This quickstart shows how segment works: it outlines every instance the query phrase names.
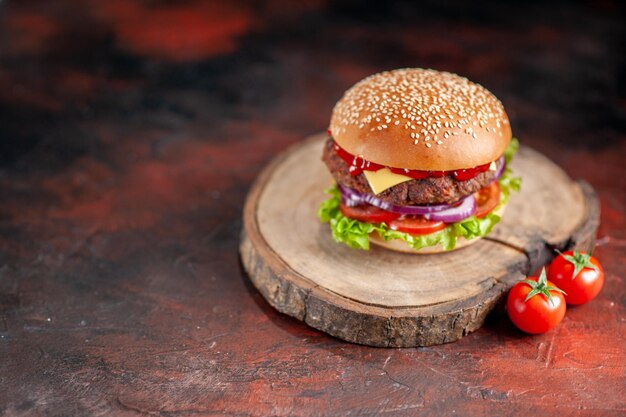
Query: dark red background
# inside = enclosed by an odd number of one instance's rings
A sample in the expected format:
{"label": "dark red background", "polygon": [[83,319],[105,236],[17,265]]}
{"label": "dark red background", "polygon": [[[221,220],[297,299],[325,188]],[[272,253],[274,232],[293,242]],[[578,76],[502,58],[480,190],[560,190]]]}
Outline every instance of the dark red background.
{"label": "dark red background", "polygon": [[[331,415],[385,416],[390,415],[582,415],[617,416],[626,414],[626,223],[626,77],[624,8],[611,1],[582,4],[533,2],[511,7],[498,3],[457,2],[444,7],[435,2],[416,6],[409,2],[241,1],[1,1],[0,11],[0,415],[148,415],[171,416],[216,415],[300,416]],[[333,104],[347,87],[374,71],[407,66],[430,67],[457,72],[485,85],[505,103],[516,137],[550,156],[574,178],[584,178],[597,189],[603,208],[597,255],[606,268],[606,288],[592,304],[570,309],[561,326],[542,336],[524,336],[501,315],[493,315],[484,328],[454,344],[420,349],[378,349],[345,344],[275,312],[251,286],[241,268],[237,252],[242,204],[252,180],[274,155],[309,134],[325,130]]]}

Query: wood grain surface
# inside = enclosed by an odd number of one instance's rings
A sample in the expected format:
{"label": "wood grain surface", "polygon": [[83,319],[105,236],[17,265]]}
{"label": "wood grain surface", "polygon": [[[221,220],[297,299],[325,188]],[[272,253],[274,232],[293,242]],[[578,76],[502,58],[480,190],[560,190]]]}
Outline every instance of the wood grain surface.
{"label": "wood grain surface", "polygon": [[[626,131],[623,40],[626,36],[624,5],[619,2],[527,2],[518,6],[502,2],[442,2],[212,1],[5,1],[0,1],[0,389],[0,416],[467,416],[623,416],[626,412],[626,190]],[[238,256],[244,200],[255,178],[271,159],[306,136],[326,129],[333,105],[345,89],[372,72],[408,66],[430,67],[462,74],[491,90],[506,107],[515,136],[559,165],[571,178],[587,180],[598,193],[602,213],[596,252],[606,271],[605,289],[591,304],[569,309],[560,327],[540,337],[521,334],[503,315],[490,315],[482,328],[454,343],[426,348],[381,349],[344,343],[273,309],[247,279]]]}
{"label": "wood grain surface", "polygon": [[585,191],[559,168],[538,152],[522,146],[512,165],[513,172],[523,178],[524,186],[519,194],[514,194],[503,220],[496,228],[497,234],[461,250],[428,256],[398,253],[374,246],[370,251],[354,250],[333,241],[328,225],[320,223],[316,215],[318,207],[328,197],[323,191],[332,180],[320,156],[327,135],[321,134],[309,138],[277,156],[256,181],[249,194],[244,209],[244,229],[240,251],[244,266],[255,286],[276,309],[299,319],[316,328],[347,341],[379,347],[404,347],[427,346],[455,341],[480,327],[503,293],[516,282],[529,274],[542,259],[551,259],[557,250],[593,248],[599,220],[599,203],[590,185],[585,185]]}

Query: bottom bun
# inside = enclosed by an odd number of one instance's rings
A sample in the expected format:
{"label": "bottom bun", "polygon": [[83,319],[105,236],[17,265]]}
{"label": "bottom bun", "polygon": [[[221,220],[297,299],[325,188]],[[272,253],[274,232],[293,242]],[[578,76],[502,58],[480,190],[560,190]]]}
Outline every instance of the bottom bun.
{"label": "bottom bun", "polygon": [[470,245],[481,239],[480,237],[468,240],[464,238],[458,238],[455,248],[451,250],[446,250],[440,245],[424,247],[420,249],[414,249],[411,247],[404,241],[400,239],[393,239],[386,242],[377,232],[373,232],[369,236],[371,243],[388,249],[400,252],[416,254],[428,254],[450,252]]}
{"label": "bottom bun", "polygon": [[[371,243],[387,249],[405,253],[418,254],[429,254],[450,252],[470,245],[480,240],[483,237],[480,237],[468,240],[462,237],[458,238],[455,248],[451,250],[445,250],[441,244],[433,246],[429,246],[419,249],[413,249],[404,241],[400,239],[394,239],[387,241],[382,238],[377,232],[372,232],[369,236]],[[506,203],[494,213],[502,217],[502,216],[506,208]]]}

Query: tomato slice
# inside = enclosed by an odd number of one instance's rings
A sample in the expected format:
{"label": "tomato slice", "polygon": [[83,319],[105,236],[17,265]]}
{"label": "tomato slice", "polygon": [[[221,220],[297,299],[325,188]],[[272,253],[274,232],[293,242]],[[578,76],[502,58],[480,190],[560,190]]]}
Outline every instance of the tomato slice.
{"label": "tomato slice", "polygon": [[401,214],[388,211],[369,205],[363,205],[352,207],[347,206],[341,202],[340,206],[340,210],[344,216],[363,222],[374,223],[390,222],[398,218]]}
{"label": "tomato slice", "polygon": [[441,230],[445,228],[446,224],[440,221],[431,221],[427,220],[422,216],[404,216],[406,217],[389,222],[388,224],[391,229],[415,235],[427,235]]}
{"label": "tomato slice", "polygon": [[500,200],[501,191],[498,182],[494,181],[488,186],[483,188],[476,193],[476,198],[477,206],[476,217],[480,218],[484,217],[492,211],[493,211],[498,204]]}

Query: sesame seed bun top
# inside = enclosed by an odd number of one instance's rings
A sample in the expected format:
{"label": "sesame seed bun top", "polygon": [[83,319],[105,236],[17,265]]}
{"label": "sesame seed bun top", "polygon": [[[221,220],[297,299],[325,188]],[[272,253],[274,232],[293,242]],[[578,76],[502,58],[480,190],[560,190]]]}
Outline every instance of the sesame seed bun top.
{"label": "sesame seed bun top", "polygon": [[374,74],[362,80],[346,91],[333,110],[330,127],[333,138],[343,149],[366,160],[391,167],[424,170],[452,170],[473,167],[491,162],[501,156],[511,140],[511,131],[509,121],[502,104],[496,97],[483,87],[455,74],[427,69],[408,68]]}

